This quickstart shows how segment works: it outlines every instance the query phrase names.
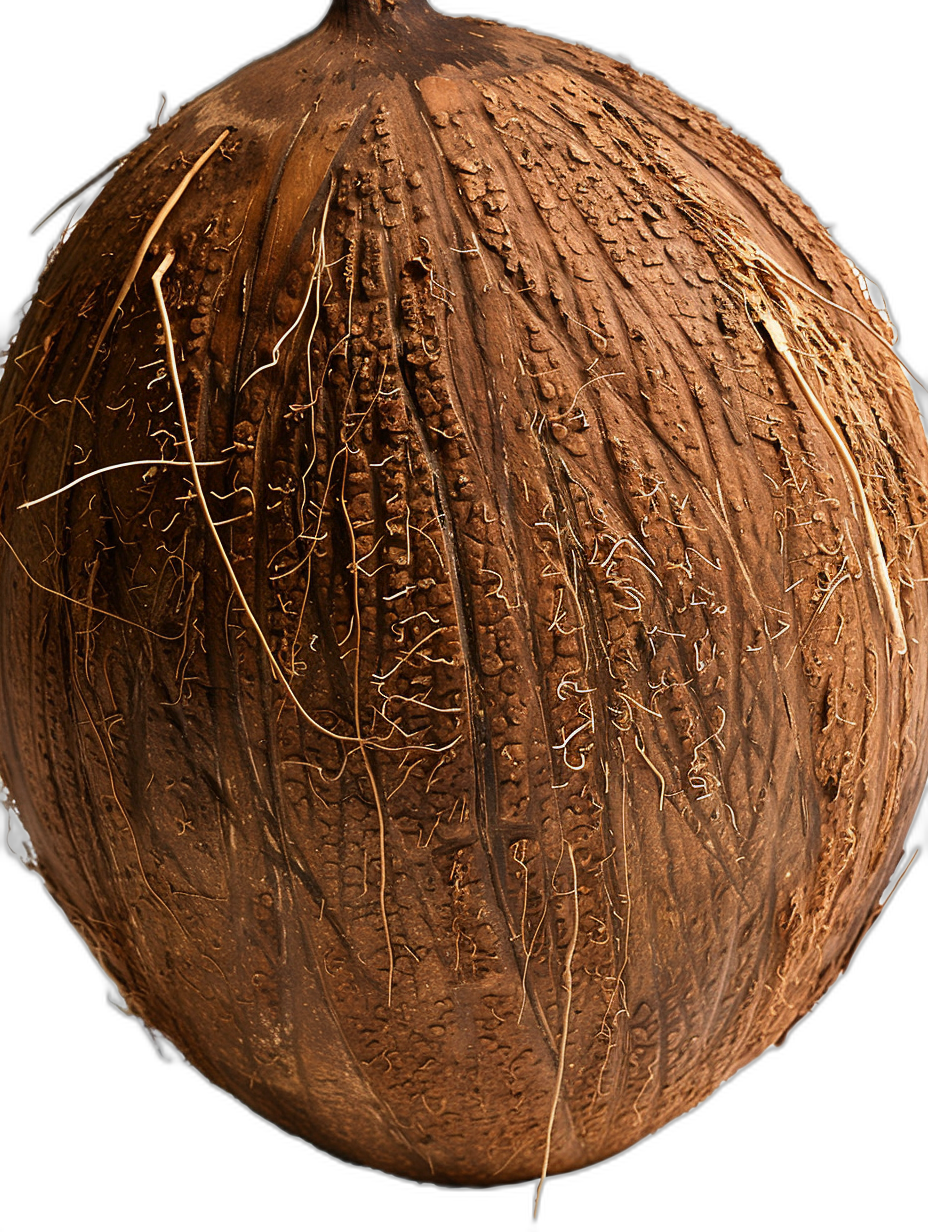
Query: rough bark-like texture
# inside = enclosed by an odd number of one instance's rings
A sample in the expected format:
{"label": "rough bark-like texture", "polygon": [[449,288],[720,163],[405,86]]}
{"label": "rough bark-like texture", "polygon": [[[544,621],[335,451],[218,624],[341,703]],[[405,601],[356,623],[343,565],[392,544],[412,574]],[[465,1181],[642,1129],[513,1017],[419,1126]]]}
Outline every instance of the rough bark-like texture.
{"label": "rough bark-like texture", "polygon": [[[855,271],[763,154],[662,84],[592,52],[486,22],[447,19],[414,0],[401,5],[339,3],[319,30],[203,94],[130,155],[47,268],[5,371],[0,418],[0,767],[34,843],[45,881],[139,1015],[174,1041],[203,1072],[278,1124],[343,1156],[423,1180],[491,1184],[539,1175],[550,1125],[551,1172],[615,1153],[690,1107],[785,1032],[836,978],[877,911],[925,778],[927,447],[908,385]],[[171,250],[162,290],[207,504],[245,602],[236,592],[192,486],[152,274]],[[103,328],[151,221],[222,130],[230,131],[168,213],[106,335]],[[852,454],[881,543],[875,559],[859,497],[814,399]],[[893,602],[909,636],[906,655],[889,644]],[[87,474],[58,497],[18,508]]]}

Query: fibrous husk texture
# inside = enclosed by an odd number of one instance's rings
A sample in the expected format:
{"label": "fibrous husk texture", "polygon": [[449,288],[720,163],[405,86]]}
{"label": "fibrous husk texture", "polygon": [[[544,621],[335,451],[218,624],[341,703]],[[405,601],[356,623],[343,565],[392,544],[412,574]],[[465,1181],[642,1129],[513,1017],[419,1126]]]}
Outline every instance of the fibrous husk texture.
{"label": "fibrous husk texture", "polygon": [[877,911],[925,777],[926,441],[886,323],[823,228],[757,149],[653,79],[593,52],[486,22],[444,19],[413,0],[397,7],[339,4],[315,33],[246,68],[184,108],[129,155],[48,266],[6,367],[0,410],[0,710],[2,766],[49,887],[137,1012],[206,1074],[270,1119],[340,1155],[426,1181],[498,1183],[576,1167],[619,1151],[693,1105],[787,1030],[837,976]]}

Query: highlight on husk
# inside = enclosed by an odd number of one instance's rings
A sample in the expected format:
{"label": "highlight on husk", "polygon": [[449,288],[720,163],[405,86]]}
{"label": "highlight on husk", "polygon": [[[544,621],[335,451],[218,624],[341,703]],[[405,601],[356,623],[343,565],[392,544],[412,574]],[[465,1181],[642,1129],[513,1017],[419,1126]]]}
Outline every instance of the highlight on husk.
{"label": "highlight on husk", "polygon": [[136,1014],[170,1039],[203,1073],[270,1120],[342,1157],[426,1182],[491,1185],[577,1168],[618,1152],[691,1107],[787,1031],[836,979],[877,914],[926,777],[926,551],[917,532],[928,517],[928,447],[887,320],[821,224],[755,147],[657,81],[593,51],[486,21],[442,17],[421,0],[337,0],[317,30],[201,94],[125,157],[44,271],[0,384],[0,770],[34,846],[38,871]]}

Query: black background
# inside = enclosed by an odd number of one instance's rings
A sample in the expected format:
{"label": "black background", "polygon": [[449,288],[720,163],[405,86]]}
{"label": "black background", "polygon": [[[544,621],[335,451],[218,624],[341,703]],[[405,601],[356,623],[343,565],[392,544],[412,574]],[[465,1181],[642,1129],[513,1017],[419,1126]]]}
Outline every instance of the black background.
{"label": "black background", "polygon": [[[484,1232],[531,1226],[531,1186],[470,1192],[421,1187],[337,1162],[259,1120],[181,1062],[164,1065],[140,1025],[107,1005],[107,981],[37,880],[0,849],[0,934],[3,938],[0,1031],[0,1207],[10,1232],[82,1231],[271,1232],[320,1228]],[[580,1174],[548,1182],[540,1226],[648,1232],[863,1230],[878,1223],[900,1232],[924,1227],[928,1067],[925,1055],[928,860],[917,861],[845,976],[781,1049],[766,1054],[697,1110],[620,1157]],[[928,375],[928,221],[923,57],[928,20],[903,0],[857,8],[810,0],[781,0],[777,5],[677,0],[602,8],[593,1],[477,0],[437,6],[446,12],[474,12],[588,44],[653,73],[763,146],[861,269],[879,280],[900,334],[900,352],[913,368]],[[0,104],[0,341],[6,342],[67,212],[31,240],[27,231],[48,207],[143,136],[165,91],[168,112],[238,66],[314,26],[324,10],[318,1],[195,6],[184,0],[141,6],[110,0],[22,5],[4,19]],[[908,850],[928,835],[924,808]]]}

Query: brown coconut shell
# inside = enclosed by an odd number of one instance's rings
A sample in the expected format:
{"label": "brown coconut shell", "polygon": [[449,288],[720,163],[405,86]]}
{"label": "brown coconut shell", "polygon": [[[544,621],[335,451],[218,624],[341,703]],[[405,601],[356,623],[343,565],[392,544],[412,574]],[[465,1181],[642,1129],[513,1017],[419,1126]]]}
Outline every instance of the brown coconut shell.
{"label": "brown coconut shell", "polygon": [[420,0],[338,0],[319,29],[203,94],[129,155],[45,271],[0,387],[0,764],[50,889],[136,1011],[210,1077],[269,1119],[341,1156],[421,1180],[485,1185],[575,1168],[619,1151],[696,1103],[791,1027],[839,974],[877,912],[925,779],[925,554],[916,530],[925,520],[928,447],[887,327],[828,234],[757,149],[656,81],[590,51],[483,21],[442,18]]}

